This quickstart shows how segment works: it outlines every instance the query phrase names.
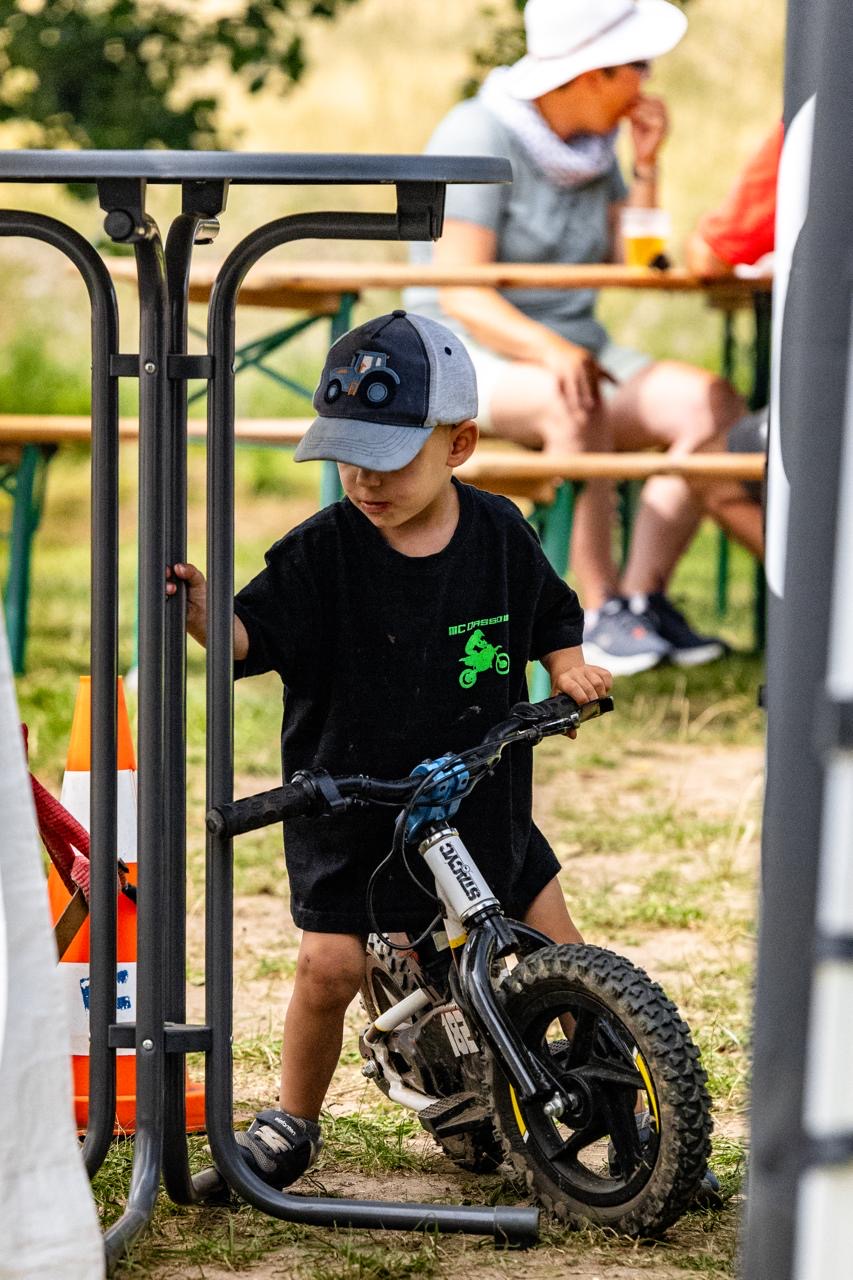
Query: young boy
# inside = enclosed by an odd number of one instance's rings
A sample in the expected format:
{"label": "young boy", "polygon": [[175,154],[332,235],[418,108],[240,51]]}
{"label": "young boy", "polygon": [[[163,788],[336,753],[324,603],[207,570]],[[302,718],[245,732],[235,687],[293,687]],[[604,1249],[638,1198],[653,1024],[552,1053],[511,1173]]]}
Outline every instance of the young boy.
{"label": "young boy", "polygon": [[[527,660],[542,660],[554,686],[582,703],[603,695],[612,687],[609,671],[585,665],[581,645],[583,614],[576,596],[550,567],[531,528],[510,501],[461,484],[452,475],[476,447],[477,386],[471,360],[457,336],[437,322],[398,310],[350,331],[331,348],[314,401],[318,416],[296,451],[296,460],[335,459],[346,496],[290,532],[266,553],[266,568],[235,597],[236,677],[277,670],[284,684],[283,775],[317,765],[333,773],[401,777],[425,759],[475,745],[526,693]],[[366,936],[372,929],[365,902],[368,877],[391,847],[394,812],[371,809],[328,822],[292,819],[285,829],[293,921],[303,930],[295,982],[285,1021],[279,1109],[263,1111],[237,1140],[248,1163],[267,1183],[281,1189],[306,1171],[322,1146],[318,1116],[339,1057],[345,1012],[363,981]],[[560,864],[532,820],[532,751],[516,746],[463,804],[454,822],[506,909],[559,942],[580,941],[556,878]],[[435,915],[435,905],[398,866],[381,873],[373,904],[379,928],[421,932]],[[174,565],[174,575],[188,585],[188,630],[201,644],[206,640],[205,578],[193,565]]]}

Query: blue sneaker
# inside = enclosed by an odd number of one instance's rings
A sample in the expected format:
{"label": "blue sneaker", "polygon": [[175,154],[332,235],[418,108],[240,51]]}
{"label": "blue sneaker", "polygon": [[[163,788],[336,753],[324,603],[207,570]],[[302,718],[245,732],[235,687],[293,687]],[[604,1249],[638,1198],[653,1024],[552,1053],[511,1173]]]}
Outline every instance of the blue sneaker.
{"label": "blue sneaker", "polygon": [[676,665],[686,668],[718,660],[727,650],[725,643],[718,638],[700,634],[694,631],[684,616],[661,591],[646,595],[633,595],[628,602],[632,613],[671,646],[670,660]]}
{"label": "blue sneaker", "polygon": [[620,597],[613,597],[605,602],[585,629],[583,643],[584,654],[586,662],[609,669],[614,676],[631,675],[653,668],[669,658],[672,652],[671,645],[654,628],[649,618],[637,614],[631,610],[627,601]]}

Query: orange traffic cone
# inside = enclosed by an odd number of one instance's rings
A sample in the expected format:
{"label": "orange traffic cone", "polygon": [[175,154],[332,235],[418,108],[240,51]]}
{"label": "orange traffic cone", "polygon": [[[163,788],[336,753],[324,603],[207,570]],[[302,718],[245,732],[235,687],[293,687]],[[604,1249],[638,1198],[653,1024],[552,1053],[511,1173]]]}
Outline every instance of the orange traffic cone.
{"label": "orange traffic cone", "polygon": [[[90,929],[88,915],[63,955],[59,965],[70,1016],[76,1123],[84,1131],[88,1117],[89,1043],[88,1010]],[[117,715],[117,857],[127,865],[129,886],[137,882],[136,774],[135,756],[121,677],[119,681]],[[73,716],[70,741],[60,802],[88,831],[90,810],[91,732],[91,677],[81,677]],[[117,983],[116,1022],[134,1022],[136,1018],[136,906],[130,895],[119,893],[117,904]],[[116,1131],[132,1132],[135,1127],[135,1050],[116,1049]],[[204,1129],[204,1087],[187,1081],[186,1096],[187,1131]],[[57,921],[67,906],[70,894],[53,866],[47,882],[53,921]]]}

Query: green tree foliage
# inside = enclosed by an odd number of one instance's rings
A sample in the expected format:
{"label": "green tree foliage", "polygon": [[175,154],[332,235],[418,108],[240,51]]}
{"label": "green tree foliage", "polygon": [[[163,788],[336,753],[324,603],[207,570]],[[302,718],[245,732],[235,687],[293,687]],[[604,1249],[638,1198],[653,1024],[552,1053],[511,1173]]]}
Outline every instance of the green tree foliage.
{"label": "green tree foliage", "polygon": [[311,20],[332,20],[351,0],[236,0],[225,17],[197,0],[0,0],[0,121],[18,121],[30,126],[28,144],[49,147],[72,145],[97,148],[217,148],[231,141],[217,115],[217,95],[192,93],[186,86],[185,73],[210,66],[238,75],[252,94],[268,86],[283,91],[300,78],[305,66],[303,31]]}

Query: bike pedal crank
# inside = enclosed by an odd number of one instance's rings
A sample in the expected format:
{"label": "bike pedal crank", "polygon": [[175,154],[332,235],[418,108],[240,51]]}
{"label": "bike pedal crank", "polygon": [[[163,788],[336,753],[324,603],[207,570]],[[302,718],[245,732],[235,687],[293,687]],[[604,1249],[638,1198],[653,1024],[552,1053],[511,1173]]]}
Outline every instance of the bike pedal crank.
{"label": "bike pedal crank", "polygon": [[422,1126],[437,1139],[453,1137],[476,1129],[488,1121],[489,1113],[479,1098],[473,1093],[463,1092],[444,1099],[440,1099],[424,1109],[418,1112],[418,1119]]}

